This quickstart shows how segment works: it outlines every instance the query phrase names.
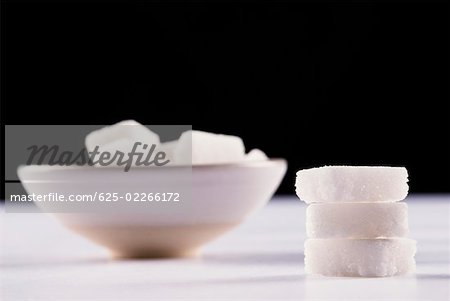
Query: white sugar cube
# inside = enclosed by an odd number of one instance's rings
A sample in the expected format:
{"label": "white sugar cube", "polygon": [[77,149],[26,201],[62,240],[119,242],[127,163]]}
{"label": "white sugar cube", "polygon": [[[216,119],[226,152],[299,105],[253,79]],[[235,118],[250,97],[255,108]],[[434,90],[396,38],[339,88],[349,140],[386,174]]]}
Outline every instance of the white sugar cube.
{"label": "white sugar cube", "polygon": [[250,152],[245,155],[245,160],[248,161],[263,161],[268,159],[267,155],[262,151],[258,149],[252,149]]}
{"label": "white sugar cube", "polygon": [[308,274],[315,274],[327,276],[379,277],[408,274],[415,272],[415,262],[414,257],[416,250],[416,241],[405,238],[394,238],[392,239],[307,239],[305,243],[305,269]]}
{"label": "white sugar cube", "polygon": [[166,155],[166,160],[167,158],[170,162],[169,163],[170,165],[174,164],[174,151],[176,146],[178,142],[178,140],[172,140],[174,141],[170,141],[162,143],[161,144],[159,148],[159,151],[161,151],[165,153]]}
{"label": "white sugar cube", "polygon": [[[160,140],[158,135],[139,123],[133,120],[126,120],[128,121],[123,121],[116,124],[99,129],[88,134],[85,139],[86,148],[88,152],[92,152],[98,147],[98,152],[102,153],[109,152],[112,158],[116,152],[122,152],[126,160],[127,153],[131,152],[136,142],[140,142],[142,144],[137,146],[136,151],[143,152],[148,152],[150,148],[154,145],[159,149]],[[117,164],[119,157],[117,159],[114,163]],[[137,158],[133,161],[133,166],[135,161]],[[155,148],[155,153],[158,151]],[[99,157],[93,158],[98,159]],[[145,143],[147,147],[144,146]]]}
{"label": "white sugar cube", "polygon": [[242,139],[235,136],[215,134],[199,131],[187,131],[182,134],[174,150],[174,161],[176,164],[189,165],[216,164],[233,163],[243,161],[245,157],[245,148]]}
{"label": "white sugar cube", "polygon": [[403,200],[407,196],[408,190],[408,174],[406,168],[400,167],[380,167],[346,166],[327,166],[323,167],[301,170],[297,172],[296,187],[296,192],[300,199],[308,203],[358,202],[391,202]]}
{"label": "white sugar cube", "polygon": [[104,127],[98,130],[92,132],[87,135],[85,141],[86,147],[88,151],[94,150],[96,146],[100,147],[116,141],[124,139],[133,141],[134,142],[140,142],[148,144],[155,144],[159,145],[160,141],[159,136],[153,132],[143,125],[133,120],[126,120],[113,125]]}
{"label": "white sugar cube", "polygon": [[393,203],[325,203],[312,204],[307,207],[306,216],[306,226],[307,236],[311,238],[368,238],[391,237],[402,237],[407,236],[409,232],[408,221],[408,208],[406,203],[402,202],[395,202]]}

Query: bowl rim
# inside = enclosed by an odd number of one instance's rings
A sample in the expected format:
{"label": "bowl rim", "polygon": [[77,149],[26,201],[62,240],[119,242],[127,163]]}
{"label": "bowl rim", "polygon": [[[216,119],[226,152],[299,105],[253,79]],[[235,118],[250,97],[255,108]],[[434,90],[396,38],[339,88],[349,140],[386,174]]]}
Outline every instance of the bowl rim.
{"label": "bowl rim", "polygon": [[[179,169],[188,170],[190,169],[195,170],[216,169],[223,168],[264,168],[274,166],[287,166],[287,161],[282,158],[272,158],[264,160],[247,161],[228,163],[210,164],[192,165],[171,165],[158,167],[154,166],[144,167],[134,167],[129,171],[133,170],[134,172],[139,171],[141,172],[151,170],[153,171],[158,170],[175,170]],[[60,172],[67,171],[82,171],[92,172],[90,171],[99,172],[106,172],[110,171],[123,170],[123,167],[116,166],[94,167],[96,166],[84,165],[81,166],[77,165],[66,166],[54,165],[19,165],[17,169],[18,173],[25,171],[45,172],[50,171]]]}

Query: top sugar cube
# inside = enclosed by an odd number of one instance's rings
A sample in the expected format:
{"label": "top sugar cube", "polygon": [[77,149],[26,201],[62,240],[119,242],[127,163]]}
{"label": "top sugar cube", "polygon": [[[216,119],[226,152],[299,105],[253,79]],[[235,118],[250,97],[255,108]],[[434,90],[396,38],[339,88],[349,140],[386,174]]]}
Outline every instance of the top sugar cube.
{"label": "top sugar cube", "polygon": [[347,202],[393,202],[402,200],[408,195],[408,174],[406,168],[402,167],[380,167],[358,166],[324,166],[324,167],[301,170],[297,172],[296,185],[296,192],[299,198],[307,203],[324,203]]}

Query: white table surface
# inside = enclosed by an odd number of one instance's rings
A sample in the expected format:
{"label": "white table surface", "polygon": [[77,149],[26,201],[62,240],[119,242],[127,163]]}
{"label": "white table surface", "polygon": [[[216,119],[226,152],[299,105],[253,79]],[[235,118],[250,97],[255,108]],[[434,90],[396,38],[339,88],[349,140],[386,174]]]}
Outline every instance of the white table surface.
{"label": "white table surface", "polygon": [[47,215],[34,213],[4,213],[3,208],[0,216],[1,228],[0,287],[3,301],[16,300],[450,300],[450,246],[449,241],[450,195],[432,196],[423,195],[408,197],[411,232],[411,237],[418,239],[417,274],[405,277],[377,278],[329,278],[305,275],[303,261],[303,242],[305,238],[305,205],[293,197],[272,201],[238,228],[211,243],[205,248],[203,257],[195,259],[128,260],[120,261],[111,260],[105,250],[68,231]]}

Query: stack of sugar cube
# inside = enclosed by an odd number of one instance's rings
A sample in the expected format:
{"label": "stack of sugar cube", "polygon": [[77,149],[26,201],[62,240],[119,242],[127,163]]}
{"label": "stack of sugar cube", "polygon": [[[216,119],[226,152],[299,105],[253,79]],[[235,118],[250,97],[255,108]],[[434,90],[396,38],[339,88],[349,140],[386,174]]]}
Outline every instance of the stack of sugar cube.
{"label": "stack of sugar cube", "polygon": [[409,232],[407,204],[401,201],[408,195],[408,174],[406,169],[402,167],[378,167],[327,166],[297,171],[296,192],[299,198],[307,203],[306,222],[307,239],[305,243],[305,269],[308,274],[317,274],[327,276],[382,277],[412,273],[415,269],[415,263],[416,241],[407,238]]}

